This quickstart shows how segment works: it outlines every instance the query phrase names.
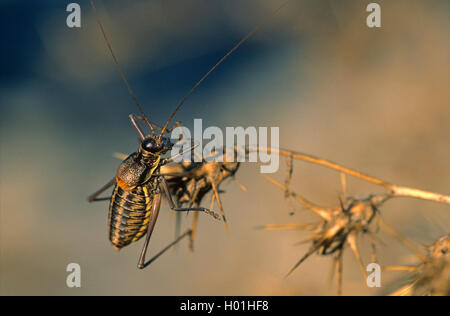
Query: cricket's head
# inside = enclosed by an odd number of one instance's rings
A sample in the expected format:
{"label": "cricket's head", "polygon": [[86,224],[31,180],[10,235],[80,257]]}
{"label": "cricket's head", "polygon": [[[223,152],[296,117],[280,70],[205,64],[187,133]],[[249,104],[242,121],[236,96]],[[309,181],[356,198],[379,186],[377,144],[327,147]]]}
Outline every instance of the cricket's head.
{"label": "cricket's head", "polygon": [[148,136],[142,140],[139,151],[144,155],[149,156],[160,156],[172,149],[173,145],[170,141],[170,139],[166,137],[154,137]]}

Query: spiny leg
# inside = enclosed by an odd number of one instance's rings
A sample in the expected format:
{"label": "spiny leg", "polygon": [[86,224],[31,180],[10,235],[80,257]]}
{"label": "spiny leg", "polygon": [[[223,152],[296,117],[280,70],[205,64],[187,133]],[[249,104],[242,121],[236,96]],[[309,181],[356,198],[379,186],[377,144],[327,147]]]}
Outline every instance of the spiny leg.
{"label": "spiny leg", "polygon": [[196,211],[203,212],[214,217],[215,218],[219,220],[220,219],[219,215],[212,211],[212,210],[201,207],[197,207],[179,208],[176,207],[171,194],[170,191],[169,186],[166,179],[163,177],[159,177],[159,182],[163,184],[162,185],[168,201],[170,209],[174,211],[183,211],[187,212],[192,211]]}
{"label": "spiny leg", "polygon": [[147,230],[145,242],[139,259],[138,266],[139,269],[143,269],[148,266],[157,259],[164,253],[179,242],[185,237],[191,235],[192,230],[188,230],[177,238],[170,244],[150,259],[149,261],[145,262],[145,258],[151,236],[156,222],[158,217],[161,204],[161,193],[156,193],[153,201],[152,218],[150,222]]}
{"label": "spiny leg", "polygon": [[134,114],[130,114],[129,117],[132,124],[135,128],[138,133],[138,137],[140,142],[141,142],[144,140],[145,136],[145,134],[142,129],[139,125],[137,121],[137,119],[141,120],[141,119],[145,121],[144,119]]}
{"label": "spiny leg", "polygon": [[[134,118],[141,121],[145,123],[147,122],[146,119],[141,116],[135,114],[131,114],[129,115],[133,115]],[[162,130],[162,127],[150,120],[149,119],[150,124],[155,128],[159,130]],[[167,130],[168,133],[171,133],[169,132],[171,131]]]}
{"label": "spiny leg", "polygon": [[[139,120],[143,122],[147,122],[147,120],[141,116],[134,114],[130,114],[129,116],[132,122],[132,123],[138,131],[140,138],[141,142],[143,139],[144,138],[141,138],[144,134],[142,130],[139,125],[138,125],[136,120]],[[175,122],[174,126],[165,130],[165,133],[170,134],[174,128],[182,126],[182,123],[180,122]],[[150,124],[157,129],[162,130],[162,127],[155,123],[149,120]],[[183,136],[185,136],[184,130],[183,132]]]}
{"label": "spiny leg", "polygon": [[172,247],[176,245],[178,243],[184,238],[191,235],[192,231],[189,229],[181,235],[175,240],[167,246],[154,256],[146,263],[145,264],[143,268],[147,267],[149,265],[155,261],[163,254]]}
{"label": "spiny leg", "polygon": [[162,166],[174,161],[176,159],[183,156],[185,154],[189,152],[194,151],[195,153],[195,150],[194,149],[199,146],[198,143],[197,145],[193,145],[187,150],[170,157],[163,160],[162,161],[160,164]]}
{"label": "spiny leg", "polygon": [[146,232],[146,237],[143,248],[141,252],[138,264],[138,269],[143,269],[147,266],[152,262],[155,261],[153,257],[149,262],[145,263],[145,258],[151,236],[156,222],[158,217],[161,204],[161,195],[162,194],[158,193],[154,195],[153,204],[152,215],[152,217]]}
{"label": "spiny leg", "polygon": [[115,179],[110,180],[110,181],[97,191],[88,197],[88,202],[101,201],[110,200],[110,198],[98,198],[99,195],[115,184]]}
{"label": "spiny leg", "polygon": [[[175,122],[173,127],[171,128],[167,128],[165,132],[165,133],[170,134],[174,128],[181,126],[182,126],[182,123],[177,121],[178,122]],[[162,127],[150,120],[149,119],[150,124],[155,128],[161,131],[162,129]],[[143,122],[146,122],[146,119],[141,116],[133,114],[135,118]]]}

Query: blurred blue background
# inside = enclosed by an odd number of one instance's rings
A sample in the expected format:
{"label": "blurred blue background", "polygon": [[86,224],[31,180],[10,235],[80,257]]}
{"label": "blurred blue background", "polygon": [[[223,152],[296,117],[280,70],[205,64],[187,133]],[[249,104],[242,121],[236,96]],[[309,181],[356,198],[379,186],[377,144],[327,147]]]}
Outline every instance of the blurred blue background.
{"label": "blurred blue background", "polygon": [[[0,66],[1,139],[0,294],[155,294],[182,295],[211,294],[226,295],[333,294],[335,290],[326,283],[327,260],[313,259],[286,281],[281,277],[308,247],[292,247],[300,238],[298,233],[266,233],[252,229],[255,225],[310,220],[308,213],[290,217],[282,194],[260,179],[257,166],[246,165],[237,176],[250,190],[242,193],[234,183],[226,184],[224,202],[232,232],[228,237],[221,225],[202,217],[196,254],[189,260],[185,246],[169,253],[144,272],[135,268],[141,244],[133,245],[116,254],[106,238],[107,204],[87,204],[86,197],[113,177],[119,161],[112,157],[113,152],[133,153],[137,147],[135,132],[128,119],[128,114],[138,112],[118,74],[87,1],[79,1],[82,9],[82,29],[71,29],[66,26],[66,1],[4,1],[0,3],[0,28],[2,43]],[[393,182],[450,194],[448,159],[450,152],[448,57],[449,1],[379,1],[383,10],[381,30],[371,30],[365,25],[367,1],[311,1],[294,1],[236,52],[200,86],[175,118],[190,127],[194,118],[202,118],[205,126],[280,126],[282,147],[320,155]],[[95,1],[120,63],[141,104],[152,121],[163,124],[179,101],[208,69],[282,1],[128,0]],[[423,201],[403,200],[389,204],[386,217],[417,242],[429,243],[449,229],[448,207]],[[338,175],[300,163],[293,180],[296,190],[326,205],[335,205],[338,189]],[[152,240],[152,250],[160,249],[174,237],[174,216],[164,211]],[[377,294],[362,285],[357,264],[349,257],[344,288],[348,294]],[[83,276],[82,289],[72,290],[65,287],[65,266],[71,262],[81,263]],[[394,247],[384,250],[388,263],[410,260],[407,253]],[[358,182],[350,186],[355,193],[367,193],[377,189]],[[285,175],[283,162],[280,179]]]}

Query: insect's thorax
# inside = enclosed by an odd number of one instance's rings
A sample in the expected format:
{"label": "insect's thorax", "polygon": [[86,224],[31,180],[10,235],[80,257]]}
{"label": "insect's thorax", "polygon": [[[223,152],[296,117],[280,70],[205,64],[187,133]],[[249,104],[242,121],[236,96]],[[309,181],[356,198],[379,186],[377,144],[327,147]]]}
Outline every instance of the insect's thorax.
{"label": "insect's thorax", "polygon": [[116,176],[116,182],[118,186],[127,191],[143,185],[147,183],[151,178],[154,173],[160,168],[161,156],[153,154],[147,153],[144,151],[140,150],[137,152],[132,154],[125,159],[121,164],[118,169]]}

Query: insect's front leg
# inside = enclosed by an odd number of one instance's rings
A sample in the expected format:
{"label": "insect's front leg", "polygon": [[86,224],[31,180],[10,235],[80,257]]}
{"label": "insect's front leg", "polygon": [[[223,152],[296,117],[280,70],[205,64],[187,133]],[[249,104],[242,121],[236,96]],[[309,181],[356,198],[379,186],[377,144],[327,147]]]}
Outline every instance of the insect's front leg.
{"label": "insect's front leg", "polygon": [[192,211],[197,211],[204,212],[214,217],[215,219],[220,220],[220,216],[211,210],[206,208],[200,207],[179,208],[176,207],[171,194],[170,191],[169,186],[166,179],[162,176],[158,178],[159,183],[163,185],[162,186],[166,195],[167,199],[168,200],[170,209],[174,211],[183,211],[187,212]]}
{"label": "insect's front leg", "polygon": [[145,135],[142,129],[138,123],[137,120],[142,120],[144,119],[134,114],[130,114],[129,117],[132,124],[135,128],[138,133],[138,137],[140,142],[144,141]]}
{"label": "insect's front leg", "polygon": [[[132,121],[132,122],[138,120],[145,123],[146,121],[146,119],[141,116],[134,114],[130,114],[129,116]],[[149,119],[149,123],[155,128],[159,130],[162,130],[162,127],[150,120]],[[171,129],[167,129],[166,132],[169,133],[171,132]],[[134,126],[134,123],[133,124]]]}
{"label": "insect's front leg", "polygon": [[194,152],[194,155],[199,155],[195,153],[194,149],[200,145],[198,144],[192,144],[192,145],[189,149],[185,151],[175,155],[169,158],[163,159],[160,164],[162,166],[174,161],[176,159],[183,156],[185,154],[192,151]]}

